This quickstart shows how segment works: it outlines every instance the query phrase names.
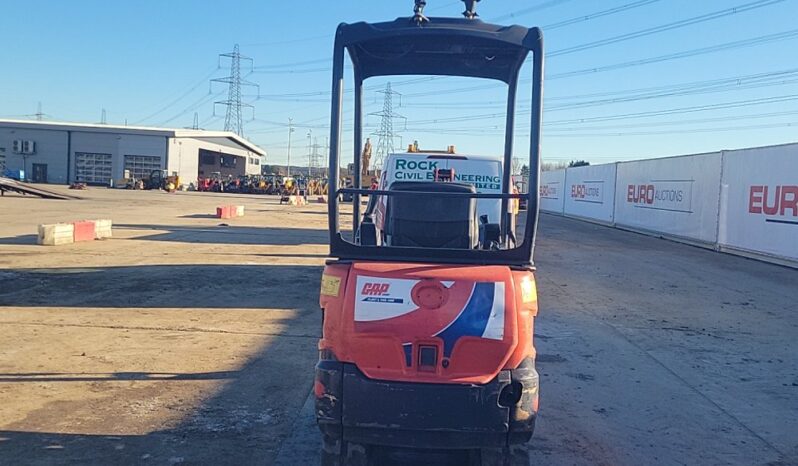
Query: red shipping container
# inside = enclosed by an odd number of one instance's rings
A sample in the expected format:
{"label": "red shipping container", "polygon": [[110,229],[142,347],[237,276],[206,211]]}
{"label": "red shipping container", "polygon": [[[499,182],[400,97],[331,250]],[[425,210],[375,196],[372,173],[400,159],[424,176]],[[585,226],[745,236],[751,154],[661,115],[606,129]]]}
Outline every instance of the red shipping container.
{"label": "red shipping container", "polygon": [[92,221],[79,221],[73,222],[74,230],[74,242],[85,241],[93,241],[95,238],[95,223]]}

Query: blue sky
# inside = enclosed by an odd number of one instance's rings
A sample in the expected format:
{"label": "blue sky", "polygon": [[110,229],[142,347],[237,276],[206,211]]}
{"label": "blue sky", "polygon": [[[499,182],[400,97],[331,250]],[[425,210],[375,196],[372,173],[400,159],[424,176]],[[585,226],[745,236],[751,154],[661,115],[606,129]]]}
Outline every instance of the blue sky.
{"label": "blue sky", "polygon": [[[323,145],[329,117],[330,60],[333,33],[338,22],[381,21],[411,14],[411,0],[269,1],[186,2],[168,1],[107,2],[82,0],[70,1],[3,1],[2,49],[0,53],[0,118],[32,118],[40,101],[48,119],[98,123],[103,107],[110,123],[189,127],[197,111],[202,128],[223,129],[224,108],[211,102],[226,98],[225,86],[208,80],[229,75],[229,63],[216,57],[240,43],[241,53],[254,59],[254,73],[245,67],[246,79],[259,84],[261,90],[245,89],[245,100],[255,105],[254,120],[246,122],[245,135],[266,149],[272,163],[285,163],[290,116],[296,125],[291,162],[303,163],[309,131]],[[546,108],[543,153],[548,161],[584,159],[597,163],[798,141],[798,0],[601,0],[483,0],[478,7],[483,20],[544,27],[547,52]],[[367,113],[382,109],[382,95],[375,91],[390,80],[402,95],[394,110],[408,118],[394,123],[405,144],[417,138],[423,147],[441,148],[454,143],[462,152],[501,152],[502,89],[452,77],[403,85],[404,77],[367,81],[372,90],[366,92]],[[727,49],[610,70],[604,67],[731,43]],[[719,14],[686,26],[607,43],[608,39],[713,13]],[[427,14],[453,16],[462,12],[462,3],[449,0],[428,0]],[[373,116],[367,118],[368,131],[375,130],[380,120]],[[719,12],[744,5],[748,10],[728,15]],[[523,133],[516,144],[520,156],[526,151]],[[593,18],[594,14],[615,8],[621,11]],[[570,47],[594,44],[582,51],[570,51]],[[597,70],[573,76],[565,75],[576,70]],[[753,45],[751,39],[764,38],[765,42]],[[528,125],[523,114],[520,132]]]}

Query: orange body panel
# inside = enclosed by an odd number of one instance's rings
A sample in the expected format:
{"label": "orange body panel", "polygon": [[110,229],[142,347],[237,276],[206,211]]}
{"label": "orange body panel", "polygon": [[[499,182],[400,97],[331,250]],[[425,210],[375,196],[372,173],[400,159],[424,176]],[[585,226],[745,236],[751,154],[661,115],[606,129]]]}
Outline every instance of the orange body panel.
{"label": "orange body panel", "polygon": [[[469,266],[356,262],[332,264],[325,267],[320,304],[324,312],[323,336],[319,344],[319,350],[332,352],[339,361],[353,363],[369,378],[384,380],[435,383],[469,383],[484,384],[495,378],[501,369],[515,369],[524,358],[536,356],[533,343],[533,322],[538,308],[533,272],[512,270],[505,266]],[[422,365],[418,349],[422,347],[435,349],[436,358],[433,364]]]}

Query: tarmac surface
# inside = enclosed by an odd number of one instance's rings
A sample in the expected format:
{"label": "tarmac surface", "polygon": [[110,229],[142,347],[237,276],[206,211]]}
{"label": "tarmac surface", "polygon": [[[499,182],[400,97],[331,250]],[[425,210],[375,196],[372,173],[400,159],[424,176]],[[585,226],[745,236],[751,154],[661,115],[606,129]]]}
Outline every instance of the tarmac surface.
{"label": "tarmac surface", "polygon": [[[272,196],[111,190],[94,188],[76,193],[84,200],[57,201],[7,195],[0,199],[0,464],[317,464],[319,436],[315,428],[310,394],[319,333],[318,284],[327,249],[326,206],[284,207]],[[534,464],[750,464],[779,465],[798,464],[798,271],[574,220],[543,215],[536,254],[540,310],[535,330],[541,386],[541,412],[532,445]],[[35,246],[36,224],[88,218],[113,218],[114,239],[54,247]],[[245,204],[245,218],[218,221],[211,214],[222,204]]]}

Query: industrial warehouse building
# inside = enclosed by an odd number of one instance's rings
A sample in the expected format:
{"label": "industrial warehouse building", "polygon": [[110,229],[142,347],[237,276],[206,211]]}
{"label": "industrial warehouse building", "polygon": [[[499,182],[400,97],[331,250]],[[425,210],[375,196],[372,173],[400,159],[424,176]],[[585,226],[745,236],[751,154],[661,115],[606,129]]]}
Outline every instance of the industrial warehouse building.
{"label": "industrial warehouse building", "polygon": [[33,182],[69,184],[75,182],[107,185],[113,180],[124,178],[126,173],[137,179],[148,179],[153,170],[167,169],[169,175],[178,174],[182,184],[196,183],[199,177],[219,173],[222,177],[260,174],[264,151],[252,143],[232,132],[123,126],[36,121],[0,120],[0,174],[24,172],[24,178]]}

